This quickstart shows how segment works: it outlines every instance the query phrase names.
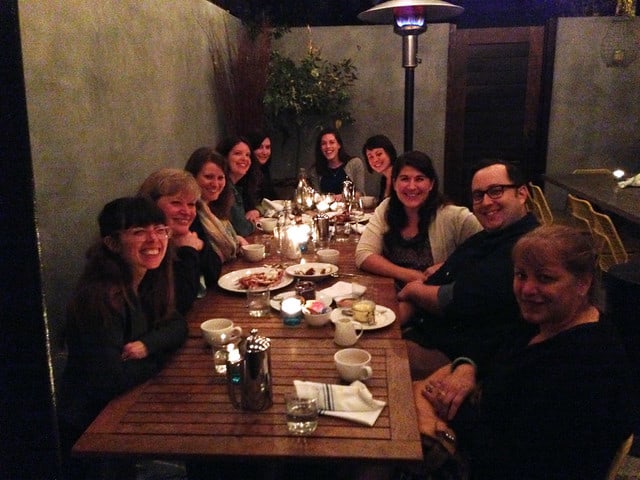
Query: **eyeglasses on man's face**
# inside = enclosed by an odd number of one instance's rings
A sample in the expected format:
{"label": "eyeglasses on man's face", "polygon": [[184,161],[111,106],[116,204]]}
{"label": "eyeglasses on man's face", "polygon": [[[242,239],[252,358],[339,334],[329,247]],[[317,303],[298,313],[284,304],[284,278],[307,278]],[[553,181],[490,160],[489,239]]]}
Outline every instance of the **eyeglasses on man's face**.
{"label": "eyeglasses on man's face", "polygon": [[472,191],[471,195],[473,203],[479,203],[483,201],[485,195],[488,195],[490,199],[498,199],[502,197],[504,193],[505,189],[514,188],[512,189],[517,189],[521,186],[512,184],[502,184],[500,185],[494,185],[485,190],[476,190]]}
{"label": "eyeglasses on man's face", "polygon": [[124,230],[125,233],[136,240],[143,241],[151,237],[152,235],[158,238],[162,239],[166,239],[170,238],[171,234],[171,230],[168,226],[162,225],[153,225],[155,226],[143,227],[134,227]]}

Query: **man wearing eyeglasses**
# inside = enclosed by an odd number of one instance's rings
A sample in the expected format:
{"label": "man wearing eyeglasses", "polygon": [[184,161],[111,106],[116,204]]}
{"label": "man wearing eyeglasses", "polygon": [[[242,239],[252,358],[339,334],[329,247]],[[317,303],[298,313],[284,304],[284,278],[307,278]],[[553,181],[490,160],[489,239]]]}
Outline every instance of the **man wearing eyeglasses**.
{"label": "man wearing eyeglasses", "polygon": [[451,360],[460,357],[472,358],[476,362],[489,361],[509,331],[519,326],[519,310],[512,291],[513,266],[511,258],[512,247],[521,236],[538,226],[536,218],[527,211],[525,204],[528,194],[524,178],[514,165],[498,160],[487,160],[476,165],[472,171],[471,194],[474,214],[485,229],[466,240],[426,281],[409,282],[399,293],[400,309],[399,319],[403,322],[403,336],[407,341],[413,378],[423,378]]}

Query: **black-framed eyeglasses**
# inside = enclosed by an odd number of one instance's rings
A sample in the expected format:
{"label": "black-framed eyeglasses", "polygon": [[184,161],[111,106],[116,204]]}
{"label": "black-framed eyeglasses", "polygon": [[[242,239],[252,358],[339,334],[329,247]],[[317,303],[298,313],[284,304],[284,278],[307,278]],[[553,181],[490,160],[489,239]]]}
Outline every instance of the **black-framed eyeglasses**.
{"label": "black-framed eyeglasses", "polygon": [[134,227],[124,230],[126,232],[130,235],[137,240],[142,241],[146,240],[152,233],[159,238],[170,238],[172,233],[170,227],[163,225],[154,225],[156,226],[142,227]]}
{"label": "black-framed eyeglasses", "polygon": [[494,185],[485,190],[476,190],[472,191],[471,195],[473,203],[479,203],[483,201],[485,194],[489,196],[490,199],[497,199],[501,198],[504,193],[505,189],[512,188],[516,189],[520,187],[520,185],[508,184],[503,184],[501,185]]}

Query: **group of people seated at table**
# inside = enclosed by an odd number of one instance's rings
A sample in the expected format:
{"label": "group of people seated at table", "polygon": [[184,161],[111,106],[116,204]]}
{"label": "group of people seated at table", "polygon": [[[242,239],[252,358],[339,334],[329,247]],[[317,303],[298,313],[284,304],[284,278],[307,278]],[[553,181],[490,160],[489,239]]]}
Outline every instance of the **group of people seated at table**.
{"label": "group of people seated at table", "polygon": [[[568,226],[541,226],[526,207],[527,183],[515,166],[500,160],[479,161],[472,170],[470,197],[473,211],[448,201],[439,189],[439,180],[431,159],[424,152],[412,151],[399,155],[386,135],[370,136],[361,149],[369,170],[380,175],[379,203],[356,247],[355,264],[363,270],[395,279],[399,304],[398,317],[407,345],[421,431],[425,436],[425,459],[431,450],[445,444],[450,452],[457,436],[458,452],[464,452],[468,471],[455,473],[476,479],[539,478],[603,478],[618,445],[633,431],[637,421],[637,390],[625,352],[597,300],[598,275],[595,248],[584,233]],[[118,198],[105,205],[98,218],[100,237],[88,251],[87,263],[69,305],[66,335],[69,357],[60,388],[59,410],[61,439],[65,453],[112,398],[156,374],[171,353],[182,345],[188,332],[184,316],[198,296],[216,284],[223,263],[233,260],[260,218],[259,201],[275,196],[270,173],[270,137],[260,132],[248,137],[229,137],[215,146],[196,149],[183,169],[164,168],[150,174],[133,197]],[[312,180],[320,191],[340,193],[344,179],[351,178],[358,192],[364,192],[364,162],[346,153],[338,130],[329,127],[318,134]],[[92,463],[68,461],[68,478],[91,478]]]}

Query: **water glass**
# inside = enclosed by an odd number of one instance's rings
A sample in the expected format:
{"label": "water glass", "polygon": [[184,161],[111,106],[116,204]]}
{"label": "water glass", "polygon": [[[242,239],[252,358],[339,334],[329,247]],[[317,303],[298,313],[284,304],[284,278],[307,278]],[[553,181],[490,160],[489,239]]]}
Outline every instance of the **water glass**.
{"label": "water glass", "polygon": [[318,422],[318,407],[316,398],[304,398],[300,397],[296,394],[290,394],[285,396],[287,426],[289,433],[296,435],[308,435],[312,433],[316,430]]}
{"label": "water glass", "polygon": [[270,289],[249,289],[247,292],[247,307],[249,312],[249,316],[254,317],[264,317],[270,314]]}
{"label": "water glass", "polygon": [[214,369],[216,374],[221,375],[226,375],[226,365],[228,357],[228,350],[231,348],[235,348],[235,343],[230,343],[225,345],[213,348]]}
{"label": "water glass", "polygon": [[261,242],[264,246],[265,252],[265,256],[269,256],[271,254],[271,250],[272,244],[274,238],[273,235],[265,234],[264,233],[261,237]]}

